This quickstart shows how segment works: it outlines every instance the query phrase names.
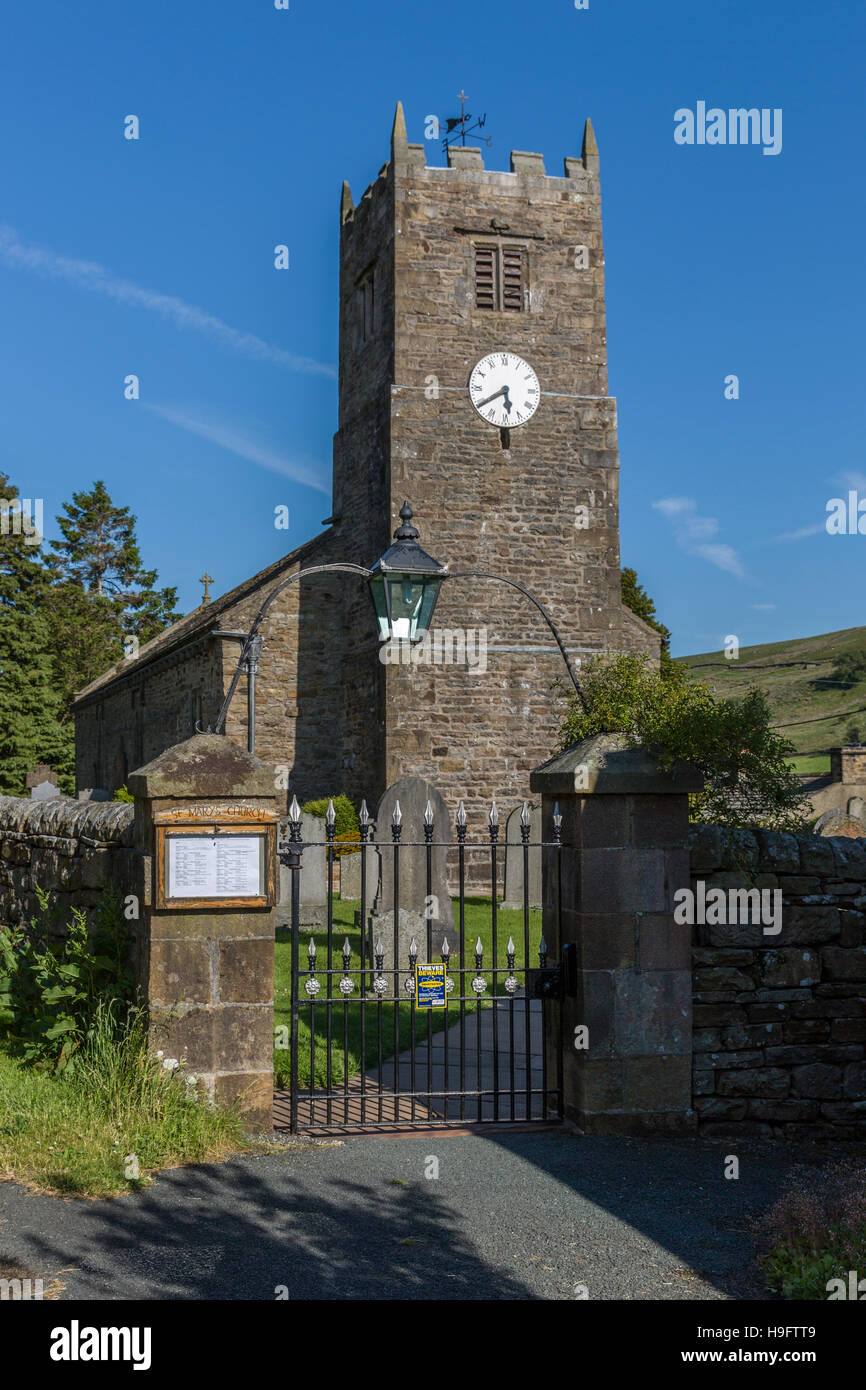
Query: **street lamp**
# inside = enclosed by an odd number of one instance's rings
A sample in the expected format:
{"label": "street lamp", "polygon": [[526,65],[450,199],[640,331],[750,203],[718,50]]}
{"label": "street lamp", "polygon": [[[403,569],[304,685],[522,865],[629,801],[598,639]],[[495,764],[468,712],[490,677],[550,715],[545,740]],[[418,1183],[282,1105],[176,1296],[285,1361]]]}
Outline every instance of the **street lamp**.
{"label": "street lamp", "polygon": [[442,582],[448,572],[448,564],[441,564],[418,545],[419,530],[411,524],[412,510],[407,501],[400,510],[401,524],[394,534],[394,543],[373,566],[368,585],[376,613],[380,641],[403,640],[416,641],[429,631]]}
{"label": "street lamp", "polygon": [[248,751],[255,752],[255,706],[254,681],[263,644],[259,629],[273,601],[287,586],[320,573],[349,573],[367,580],[375,611],[380,641],[420,641],[429,630],[441,586],[445,578],[480,578],[504,583],[524,594],[541,613],[553,634],[583,708],[587,713],[587,703],[564,644],[552,618],[540,600],[518,581],[487,571],[464,571],[449,575],[448,566],[436,560],[421,548],[418,542],[419,532],[411,523],[413,512],[407,501],[400,510],[401,526],[394,532],[394,542],[371,569],[349,563],[335,563],[313,566],[300,570],[277,585],[265,599],[247,636],[230,634],[243,642],[238,664],[213,730],[217,735],[223,732],[228,710],[245,668],[250,680],[248,730]]}

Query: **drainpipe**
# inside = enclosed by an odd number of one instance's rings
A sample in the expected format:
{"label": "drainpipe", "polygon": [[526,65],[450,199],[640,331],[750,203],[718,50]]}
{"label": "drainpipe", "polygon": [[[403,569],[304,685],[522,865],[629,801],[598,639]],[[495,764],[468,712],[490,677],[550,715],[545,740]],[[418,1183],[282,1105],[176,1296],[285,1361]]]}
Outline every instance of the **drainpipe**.
{"label": "drainpipe", "polygon": [[[252,755],[255,751],[255,681],[263,645],[263,638],[257,635],[250,643],[245,669],[248,677],[248,750]],[[210,635],[219,639],[238,641],[242,647],[249,642],[249,634],[245,632],[222,630],[213,630]]]}

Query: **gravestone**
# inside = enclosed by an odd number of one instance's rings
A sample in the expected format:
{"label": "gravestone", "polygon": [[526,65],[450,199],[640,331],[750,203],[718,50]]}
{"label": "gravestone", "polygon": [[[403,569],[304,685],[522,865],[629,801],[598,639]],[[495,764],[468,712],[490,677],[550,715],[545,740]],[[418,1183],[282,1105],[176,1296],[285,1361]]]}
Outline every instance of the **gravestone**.
{"label": "gravestone", "polygon": [[38,801],[53,799],[66,799],[54,783],[45,782],[30,788],[30,799]]}
{"label": "gravestone", "polygon": [[368,909],[376,897],[379,878],[379,853],[374,845],[369,845],[363,851],[359,849],[350,854],[344,854],[340,860],[340,896],[342,900],[361,900],[361,875],[362,857],[366,854],[366,905]]}
{"label": "gravestone", "polygon": [[[301,812],[301,838],[304,844],[300,882],[300,927],[323,927],[327,919],[327,888],[328,882],[327,863],[326,828],[325,819]],[[279,877],[279,902],[275,910],[276,927],[283,928],[291,926],[291,870],[280,862]],[[289,839],[290,822],[282,821],[279,827],[279,839],[281,843]]]}
{"label": "gravestone", "polygon": [[[524,855],[521,828],[522,803],[510,813],[506,820],[505,880],[503,907],[522,909],[524,905]],[[541,807],[529,807],[530,842],[529,855],[529,906],[534,909],[542,907],[542,851],[540,846],[541,836]]]}
{"label": "gravestone", "polygon": [[832,809],[823,813],[817,820],[813,828],[813,833],[825,837],[838,837],[857,838],[866,836],[866,827],[863,822],[840,809]]}
{"label": "gravestone", "polygon": [[26,775],[26,786],[30,793],[30,799],[39,801],[61,797],[57,784],[57,774],[48,764],[37,764],[31,773]]}
{"label": "gravestone", "polygon": [[847,815],[866,824],[866,802],[861,796],[856,796],[849,799],[847,805]]}
{"label": "gravestone", "polygon": [[[393,997],[393,982],[387,971],[394,969],[394,863],[392,817],[399,801],[404,848],[399,851],[398,969],[408,976],[409,944],[414,936],[418,946],[418,962],[427,963],[428,917],[432,936],[432,962],[440,961],[442,941],[447,936],[453,953],[455,946],[453,909],[448,889],[447,845],[451,840],[450,818],[445,801],[435,787],[421,778],[403,777],[389,787],[378,805],[374,841],[378,845],[381,861],[379,889],[369,921],[369,940],[372,948],[380,939],[384,948],[383,967],[389,988],[384,997]],[[433,814],[430,898],[428,902],[424,816],[429,801]]]}

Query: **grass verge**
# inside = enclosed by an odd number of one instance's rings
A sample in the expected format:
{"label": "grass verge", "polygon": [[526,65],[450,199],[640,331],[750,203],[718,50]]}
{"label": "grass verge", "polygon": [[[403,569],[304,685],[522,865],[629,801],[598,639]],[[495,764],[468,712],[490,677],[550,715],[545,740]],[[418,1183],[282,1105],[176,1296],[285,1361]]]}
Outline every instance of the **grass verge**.
{"label": "grass verge", "polygon": [[115,1195],[146,1186],[159,1169],[185,1164],[217,1161],[249,1147],[241,1117],[235,1110],[213,1107],[181,1075],[165,1070],[159,1060],[148,1054],[141,1018],[134,1013],[128,1025],[118,1029],[109,1007],[101,1009],[89,1041],[70,1072],[58,1075],[35,1069],[0,1048],[0,1179],[13,1179],[45,1193],[68,1196],[95,1197]]}

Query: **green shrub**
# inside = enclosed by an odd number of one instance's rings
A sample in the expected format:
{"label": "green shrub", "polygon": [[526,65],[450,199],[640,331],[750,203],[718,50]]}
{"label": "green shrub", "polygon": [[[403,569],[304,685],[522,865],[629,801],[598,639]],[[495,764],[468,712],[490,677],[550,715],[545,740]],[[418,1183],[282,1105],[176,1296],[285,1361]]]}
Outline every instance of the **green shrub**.
{"label": "green shrub", "polygon": [[831,675],[831,681],[849,688],[866,678],[866,651],[843,653],[837,660]]}
{"label": "green shrub", "polygon": [[849,1270],[857,1271],[859,1278],[866,1277],[866,1168],[862,1160],[845,1160],[816,1171],[800,1166],[793,1170],[779,1199],[758,1222],[756,1233],[763,1251],[762,1260],[767,1284],[788,1299],[827,1300],[829,1280],[840,1278],[846,1281]]}
{"label": "green shrub", "polygon": [[770,726],[770,711],[763,693],[755,687],[740,699],[715,699],[705,682],[661,676],[642,655],[632,653],[609,657],[592,657],[581,676],[588,709],[586,713],[573,692],[560,731],[560,749],[597,734],[618,733],[653,750],[662,769],[681,759],[697,768],[704,778],[705,790],[689,798],[691,820],[731,827],[761,827],[794,832],[805,831],[807,806],[797,776],[790,770],[788,759],[795,753],[792,745]]}
{"label": "green shrub", "polygon": [[[357,812],[354,805],[347,796],[341,794],[332,798],[336,817],[335,826],[336,836],[340,838],[352,833],[355,839],[359,839],[360,824]],[[327,813],[329,797],[309,801],[303,805],[302,810],[314,816],[324,819]]]}
{"label": "green shrub", "polygon": [[114,792],[113,801],[127,803],[134,803],[134,796],[129,791],[127,787],[123,785]]}
{"label": "green shrub", "polygon": [[[133,983],[128,964],[129,935],[118,892],[113,888],[104,890],[91,927],[85,910],[73,908],[65,937],[49,944],[44,940],[44,923],[32,918],[29,927],[0,928],[0,1035],[13,1053],[43,1069],[61,1072],[74,1066],[77,1055],[90,1034],[101,1004],[119,1003],[122,1012],[132,999]],[[36,891],[44,919],[50,915],[48,893],[37,887]]]}

